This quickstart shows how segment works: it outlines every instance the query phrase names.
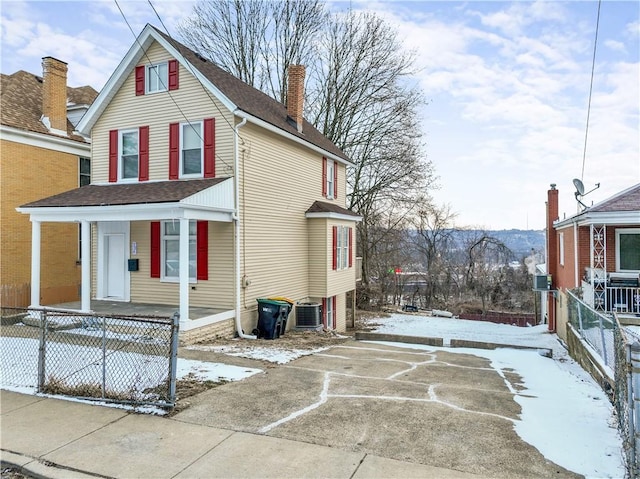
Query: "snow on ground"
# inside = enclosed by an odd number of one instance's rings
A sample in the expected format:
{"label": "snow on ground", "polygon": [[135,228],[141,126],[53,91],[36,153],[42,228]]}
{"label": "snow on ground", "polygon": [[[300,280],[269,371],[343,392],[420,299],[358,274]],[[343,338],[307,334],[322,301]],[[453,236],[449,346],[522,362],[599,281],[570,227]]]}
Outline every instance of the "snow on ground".
{"label": "snow on ground", "polygon": [[[474,321],[455,319],[394,314],[390,317],[369,320],[370,325],[378,325],[374,331],[395,334],[443,338],[446,344],[452,339],[467,339],[540,348],[553,348],[553,359],[546,358],[534,351],[503,348],[495,350],[460,348],[442,348],[402,343],[383,343],[397,346],[433,350],[445,350],[450,353],[470,354],[487,358],[514,394],[522,409],[520,420],[515,422],[515,430],[522,439],[538,449],[547,459],[568,469],[591,478],[621,478],[625,476],[622,441],[616,427],[613,407],[599,385],[576,363],[569,357],[555,335],[547,332],[545,325],[528,328]],[[502,374],[504,369],[511,369],[521,376],[525,390],[516,391]]]}
{"label": "snow on ground", "polygon": [[189,346],[185,349],[222,353],[230,356],[241,357],[257,360],[261,360],[279,364],[285,364],[293,360],[303,356],[310,355],[327,349],[329,348],[320,348],[309,350],[295,349],[273,348],[258,346],[217,346],[196,345]]}

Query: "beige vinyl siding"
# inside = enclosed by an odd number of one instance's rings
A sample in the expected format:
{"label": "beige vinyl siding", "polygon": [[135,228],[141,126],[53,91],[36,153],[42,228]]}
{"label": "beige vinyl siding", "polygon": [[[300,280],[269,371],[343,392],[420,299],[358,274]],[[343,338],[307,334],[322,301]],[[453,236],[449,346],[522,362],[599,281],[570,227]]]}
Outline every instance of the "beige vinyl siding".
{"label": "beige vinyl siding", "polygon": [[[189,293],[189,301],[191,306],[224,308],[233,309],[233,225],[229,223],[209,222],[209,280],[192,283]],[[158,278],[150,278],[150,222],[146,221],[131,222],[131,242],[137,242],[137,254],[130,257],[139,259],[139,271],[131,273],[131,302],[146,302],[162,304],[179,304],[179,284],[175,282],[165,282]]]}
{"label": "beige vinyl siding", "polygon": [[[199,121],[208,118],[215,118],[215,137],[216,177],[233,176],[234,147],[233,116],[212,94],[208,94],[189,70],[180,65],[179,70],[179,90],[135,96],[135,69],[131,72],[102,115],[92,129],[92,183],[107,183],[108,179],[109,130],[133,129],[142,126],[149,126],[149,180],[169,180],[169,123]],[[162,62],[173,58],[155,41],[147,52],[149,60],[145,57],[138,64]]]}
{"label": "beige vinyl siding", "polygon": [[336,331],[342,332],[346,331],[346,293],[336,294]]}
{"label": "beige vinyl siding", "polygon": [[327,290],[327,271],[330,266],[328,262],[329,258],[327,255],[331,248],[328,242],[332,240],[327,233],[327,219],[321,218],[316,218],[312,219],[308,219],[308,229],[309,245],[308,249],[309,259],[309,296],[325,297]]}

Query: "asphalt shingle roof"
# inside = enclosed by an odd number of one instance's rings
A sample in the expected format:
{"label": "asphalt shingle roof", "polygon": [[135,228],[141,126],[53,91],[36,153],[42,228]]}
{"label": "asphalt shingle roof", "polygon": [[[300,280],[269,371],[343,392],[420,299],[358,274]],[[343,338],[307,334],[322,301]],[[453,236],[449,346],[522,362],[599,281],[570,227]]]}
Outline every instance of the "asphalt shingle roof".
{"label": "asphalt shingle roof", "polygon": [[356,217],[360,217],[357,213],[332,203],[325,202],[319,201],[315,201],[312,205],[305,213],[336,213]]}
{"label": "asphalt shingle roof", "polygon": [[[43,99],[42,85],[43,81],[42,77],[21,70],[10,75],[2,74],[0,82],[0,124],[38,133],[57,136],[49,132],[40,119],[43,113],[42,109]],[[67,87],[67,97],[72,103],[90,105],[98,94],[92,87],[87,86],[81,87]],[[67,131],[71,140],[85,142],[81,136],[73,135],[74,128],[71,122],[67,121]]]}
{"label": "asphalt shingle roof", "polygon": [[174,39],[161,32],[157,28],[151,27],[175,48],[196,68],[208,79],[228,98],[241,110],[308,142],[325,150],[345,160],[349,161],[348,157],[331,141],[306,120],[303,121],[303,133],[298,132],[296,127],[287,120],[287,110],[286,106],[257,89],[237,78]]}
{"label": "asphalt shingle roof", "polygon": [[134,204],[169,203],[179,201],[201,191],[229,179],[227,177],[216,178],[181,180],[103,185],[88,185],[23,205],[21,207],[68,207],[125,205]]}
{"label": "asphalt shingle roof", "polygon": [[611,198],[593,206],[586,211],[591,212],[608,212],[631,211],[640,211],[640,183]]}

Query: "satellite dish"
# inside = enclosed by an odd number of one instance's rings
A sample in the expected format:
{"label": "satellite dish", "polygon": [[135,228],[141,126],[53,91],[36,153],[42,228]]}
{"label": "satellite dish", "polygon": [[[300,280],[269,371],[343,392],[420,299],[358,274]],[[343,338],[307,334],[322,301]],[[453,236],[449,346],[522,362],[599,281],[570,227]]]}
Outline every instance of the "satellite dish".
{"label": "satellite dish", "polygon": [[585,194],[585,190],[583,182],[580,179],[577,178],[573,179],[573,183],[576,189],[576,196],[582,196]]}

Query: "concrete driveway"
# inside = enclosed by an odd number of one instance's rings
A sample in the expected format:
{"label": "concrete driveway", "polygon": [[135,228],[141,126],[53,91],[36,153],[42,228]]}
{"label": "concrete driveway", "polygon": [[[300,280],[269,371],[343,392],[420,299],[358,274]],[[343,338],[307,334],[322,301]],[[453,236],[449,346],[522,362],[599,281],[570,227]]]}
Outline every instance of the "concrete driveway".
{"label": "concrete driveway", "polygon": [[[226,384],[189,399],[190,408],[173,416],[176,420],[306,442],[481,475],[487,477],[581,477],[545,459],[535,448],[521,440],[514,430],[514,421],[518,419],[520,408],[509,388],[518,391],[520,379],[514,372],[494,370],[487,359],[468,354],[398,348],[386,345],[350,341],[311,356],[306,356],[240,382]],[[256,455],[267,455],[269,451],[255,451]]]}

